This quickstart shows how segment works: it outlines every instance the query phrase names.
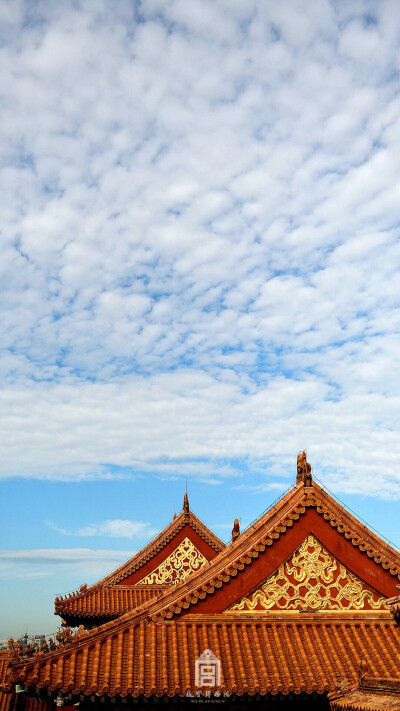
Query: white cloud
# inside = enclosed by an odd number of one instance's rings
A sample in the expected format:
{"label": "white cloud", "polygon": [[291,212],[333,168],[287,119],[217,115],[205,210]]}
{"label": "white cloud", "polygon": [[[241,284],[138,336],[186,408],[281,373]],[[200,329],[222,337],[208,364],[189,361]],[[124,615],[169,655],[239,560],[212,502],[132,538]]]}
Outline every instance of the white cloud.
{"label": "white cloud", "polygon": [[58,526],[49,520],[45,523],[52,529],[65,535],[82,536],[101,536],[132,539],[134,537],[153,536],[157,531],[149,526],[149,524],[142,522],[115,519],[86,525],[74,531],[69,531]]}
{"label": "white cloud", "polygon": [[292,470],[295,454],[305,446],[331,487],[379,495],[399,495],[400,450],[397,443],[400,408],[398,270],[400,265],[398,164],[400,117],[398,90],[400,15],[393,2],[344,4],[315,0],[295,4],[152,0],[136,10],[131,3],[100,5],[21,3],[2,11],[4,25],[1,48],[2,80],[0,203],[3,231],[0,264],[2,423],[0,430],[1,475],[63,479],[122,476],[120,471],[191,475],[212,481],[239,474],[236,460],[275,476]]}
{"label": "white cloud", "polygon": [[0,577],[8,579],[35,578],[54,576],[64,571],[72,578],[76,575],[76,580],[86,574],[94,579],[98,576],[103,575],[119,565],[129,557],[128,551],[98,550],[93,550],[85,548],[77,548],[73,549],[43,549],[21,550],[0,550]]}

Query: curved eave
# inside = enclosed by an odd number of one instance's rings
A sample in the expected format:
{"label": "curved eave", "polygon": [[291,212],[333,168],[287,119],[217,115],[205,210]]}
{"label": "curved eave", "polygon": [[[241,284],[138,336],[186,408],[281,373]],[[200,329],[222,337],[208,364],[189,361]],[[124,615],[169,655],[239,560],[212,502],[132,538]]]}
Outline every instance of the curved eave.
{"label": "curved eave", "polygon": [[[317,613],[304,615],[238,616],[234,619],[221,616],[204,616],[159,624],[142,620],[111,635],[95,639],[89,644],[83,640],[63,650],[18,665],[13,668],[9,683],[20,683],[62,693],[128,697],[185,696],[189,690],[194,696],[198,689],[195,684],[194,661],[205,648],[211,648],[222,662],[222,676],[219,690],[230,695],[323,693],[335,690],[340,679],[351,685],[356,684],[361,655],[374,676],[393,676],[398,667],[399,628],[388,613],[326,615]],[[121,659],[127,660],[122,667]]]}
{"label": "curved eave", "polygon": [[55,614],[64,618],[66,622],[73,619],[90,620],[94,618],[104,618],[113,619],[141,606],[145,603],[162,596],[168,586],[118,586],[106,588],[89,589],[86,594],[56,603],[55,608]]}
{"label": "curved eave", "polygon": [[318,485],[306,487],[300,482],[271,509],[230,545],[197,573],[192,575],[174,591],[165,594],[161,604],[149,603],[147,612],[156,619],[165,618],[169,619],[190,607],[227,583],[276,541],[310,508],[314,508],[328,523],[363,553],[374,560],[376,564],[400,580],[400,557],[398,553],[367,528],[361,524]]}
{"label": "curved eave", "polygon": [[172,522],[141,550],[111,573],[93,585],[66,598],[55,598],[55,613],[62,616],[63,611],[71,613],[71,608],[75,603],[84,605],[84,601],[97,591],[112,585],[119,584],[127,577],[142,567],[158,554],[187,524],[214,550],[218,553],[226,548],[226,544],[221,541],[213,532],[204,525],[192,511],[182,511]]}
{"label": "curved eave", "polygon": [[[129,625],[132,619],[139,616],[151,618],[156,620],[169,619],[194,605],[226,584],[269,547],[273,545],[310,507],[315,509],[326,521],[350,542],[392,575],[400,578],[400,556],[395,550],[389,549],[384,542],[358,522],[342,508],[319,486],[306,487],[300,482],[273,507],[206,565],[179,584],[168,589],[160,599],[146,602],[139,611],[128,612],[109,624],[122,627]],[[104,625],[91,634],[108,634],[108,626]]]}

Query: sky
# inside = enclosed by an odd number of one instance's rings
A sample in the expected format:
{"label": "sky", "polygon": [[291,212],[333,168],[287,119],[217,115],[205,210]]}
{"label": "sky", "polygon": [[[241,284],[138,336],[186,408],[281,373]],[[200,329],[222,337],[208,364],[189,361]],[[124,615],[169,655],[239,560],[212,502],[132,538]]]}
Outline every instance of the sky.
{"label": "sky", "polygon": [[191,508],[223,539],[227,541],[236,515],[245,527],[295,482],[296,456],[305,447],[316,478],[384,536],[400,548],[400,376],[400,237],[400,4],[395,0],[284,0],[130,0],[3,1],[0,5],[0,310],[0,483],[2,500],[0,570],[3,615],[0,636],[57,631],[53,597],[96,581],[140,548],[180,510],[187,480]]}

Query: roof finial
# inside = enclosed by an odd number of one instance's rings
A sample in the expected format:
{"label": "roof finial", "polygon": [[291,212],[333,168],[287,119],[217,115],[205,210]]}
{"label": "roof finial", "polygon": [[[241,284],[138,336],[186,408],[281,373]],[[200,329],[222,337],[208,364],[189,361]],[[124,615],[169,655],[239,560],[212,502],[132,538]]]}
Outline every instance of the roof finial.
{"label": "roof finial", "polygon": [[234,521],[232,532],[232,542],[234,542],[236,538],[238,538],[240,535],[240,527],[239,520],[236,518]]}
{"label": "roof finial", "polygon": [[187,479],[186,481],[186,485],[183,503],[183,509],[184,513],[189,513],[190,509],[189,508],[189,503],[187,491]]}
{"label": "roof finial", "polygon": [[311,486],[312,480],[311,465],[307,462],[306,449],[297,456],[297,470],[296,483],[303,482],[305,486]]}

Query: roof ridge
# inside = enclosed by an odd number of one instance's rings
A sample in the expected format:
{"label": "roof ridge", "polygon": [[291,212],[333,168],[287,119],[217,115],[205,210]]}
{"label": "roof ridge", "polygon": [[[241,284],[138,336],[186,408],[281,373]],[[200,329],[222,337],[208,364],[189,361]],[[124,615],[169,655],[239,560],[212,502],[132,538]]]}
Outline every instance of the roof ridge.
{"label": "roof ridge", "polygon": [[[188,577],[176,590],[167,591],[163,598],[149,602],[148,607],[166,605],[165,609],[154,610],[154,614],[161,613],[162,617],[170,618],[214,591],[215,587],[219,588],[240,570],[241,570],[276,540],[309,508],[313,507],[335,528],[356,546],[393,575],[400,577],[400,555],[365,526],[360,524],[343,506],[337,513],[338,503],[316,483],[306,486],[301,481],[271,509],[261,516],[259,520],[237,538],[235,542],[197,572]],[[226,564],[222,568],[218,567],[225,558]],[[267,522],[270,527],[263,531]],[[388,553],[395,559],[390,561]]]}
{"label": "roof ridge", "polygon": [[[112,627],[116,629],[127,623],[128,619],[134,622],[136,617],[137,624],[142,619],[147,609],[150,605],[150,601],[129,612],[122,615],[118,618],[105,623],[89,631],[82,632],[81,641],[89,642],[89,640],[108,633]],[[236,541],[228,546],[219,553],[214,560],[215,561],[220,558],[225,550],[241,547],[242,542],[242,536],[249,533],[249,528],[244,533],[236,539]],[[196,577],[198,573],[194,573],[185,580],[175,585],[173,592],[176,592],[181,587],[185,585],[187,581],[192,581]],[[275,508],[274,506],[264,514],[261,518],[265,517],[272,516]],[[300,489],[302,485],[296,484],[289,493],[292,494]],[[173,591],[165,590],[159,598],[160,603],[166,594]],[[94,591],[94,585],[85,592],[86,593]],[[288,496],[287,494],[278,504],[282,504]],[[201,570],[206,568],[206,563]],[[177,517],[172,523],[178,519]]]}
{"label": "roof ridge", "polygon": [[349,521],[353,527],[360,530],[360,535],[373,541],[376,547],[385,549],[387,556],[393,556],[397,561],[396,565],[400,567],[400,555],[398,551],[365,524],[358,519],[340,502],[336,501],[334,497],[321,486],[313,481],[313,488],[328,501],[330,505],[340,510],[339,514]]}
{"label": "roof ridge", "polygon": [[[225,553],[234,551],[233,558],[243,556],[246,550],[244,546],[245,542],[244,538],[249,536],[249,528],[232,543],[224,548],[210,563],[210,561],[197,571],[188,576],[185,580],[171,587],[171,590],[164,589],[158,600],[161,606],[165,603],[164,597],[175,597],[181,588],[185,588],[194,583],[197,578],[209,571],[210,566],[215,564],[221,559],[223,560]],[[138,607],[124,614],[117,618],[86,632],[82,635],[87,643],[91,639],[108,633],[113,627],[116,630],[121,627],[130,622],[137,623],[144,619],[150,620],[155,618],[149,609],[155,600],[149,600]],[[294,515],[294,519],[299,518],[300,513],[304,513],[306,509],[300,504],[304,498],[303,484],[297,484],[277,504],[260,517],[258,524],[264,519],[271,518],[276,514],[275,508],[280,505],[286,504],[290,494],[292,498],[297,493],[299,500],[299,512]],[[173,613],[164,615],[168,618],[172,617]],[[286,514],[290,517],[290,508]],[[255,529],[256,523],[251,528]],[[216,587],[222,587],[222,583]],[[206,592],[204,592],[203,599],[206,595]],[[241,569],[245,568],[243,563]],[[189,607],[189,605],[183,607]]]}
{"label": "roof ridge", "polygon": [[71,601],[84,597],[98,589],[110,586],[122,580],[136,570],[140,569],[144,565],[163,549],[167,544],[187,523],[210,547],[219,552],[225,548],[226,544],[221,540],[190,510],[185,508],[150,541],[142,548],[113,571],[89,587],[84,585],[76,592],[65,597],[61,596],[56,597],[56,605],[58,606],[65,601]]}
{"label": "roof ridge", "polygon": [[[302,482],[298,482],[285,496],[240,535],[234,542],[227,546],[212,560],[190,575],[182,582],[166,590],[156,599],[149,600],[137,608],[126,613],[119,618],[91,631],[91,635],[107,633],[111,626],[118,628],[133,622],[138,622],[142,619],[153,620],[171,619],[174,615],[203,599],[234,577],[277,540],[289,528],[305,513],[307,509],[313,507],[335,528],[363,552],[384,568],[400,578],[400,554],[389,547],[375,534],[359,522],[333,499],[323,488],[313,482],[308,487]],[[388,559],[387,552],[393,555],[394,560]]]}

